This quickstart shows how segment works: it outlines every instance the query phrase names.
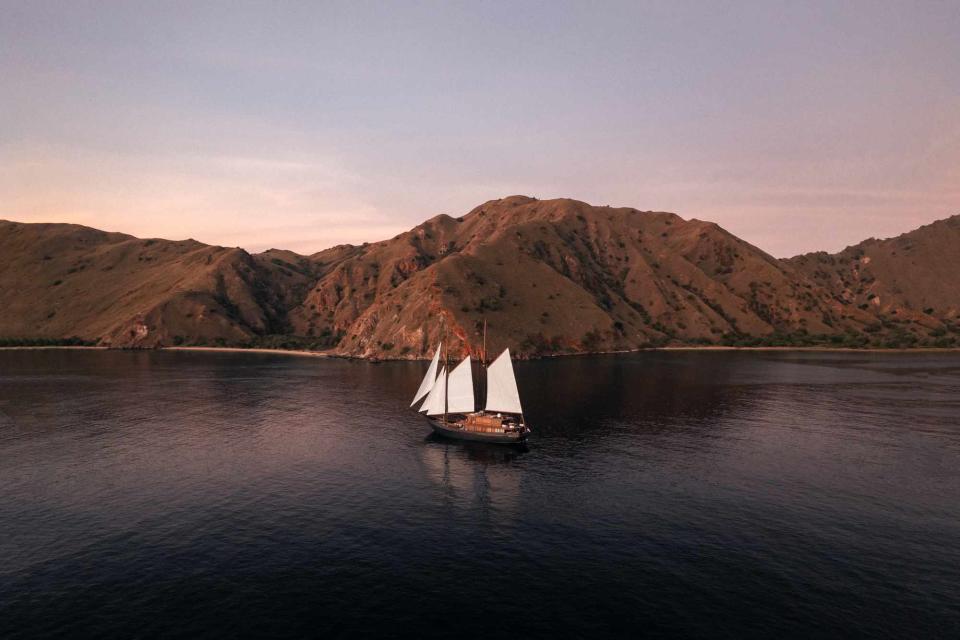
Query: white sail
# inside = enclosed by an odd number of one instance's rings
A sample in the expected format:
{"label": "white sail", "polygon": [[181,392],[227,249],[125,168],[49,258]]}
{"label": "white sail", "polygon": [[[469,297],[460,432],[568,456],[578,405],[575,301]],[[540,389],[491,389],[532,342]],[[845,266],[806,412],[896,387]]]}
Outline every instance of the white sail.
{"label": "white sail", "polygon": [[449,373],[447,399],[447,411],[451,413],[470,413],[476,410],[475,404],[471,362],[469,355]]}
{"label": "white sail", "polygon": [[523,413],[515,377],[508,348],[487,368],[487,392],[486,411],[492,411],[519,414]]}
{"label": "white sail", "polygon": [[424,404],[420,411],[425,413],[430,416],[439,415],[447,412],[445,408],[447,379],[446,369],[444,366],[441,371]]}
{"label": "white sail", "polygon": [[430,391],[435,384],[437,370],[442,343],[437,348],[427,372],[422,381],[413,400],[410,405],[412,407]]}

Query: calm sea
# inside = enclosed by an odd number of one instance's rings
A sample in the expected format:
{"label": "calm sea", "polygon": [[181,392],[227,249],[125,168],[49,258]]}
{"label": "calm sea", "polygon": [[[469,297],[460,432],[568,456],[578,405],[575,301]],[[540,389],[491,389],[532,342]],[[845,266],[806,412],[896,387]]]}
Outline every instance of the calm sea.
{"label": "calm sea", "polygon": [[516,371],[533,435],[526,452],[437,440],[408,405],[427,363],[372,363],[251,354],[0,351],[0,637],[433,637],[960,637],[960,354],[650,353],[518,363]]}

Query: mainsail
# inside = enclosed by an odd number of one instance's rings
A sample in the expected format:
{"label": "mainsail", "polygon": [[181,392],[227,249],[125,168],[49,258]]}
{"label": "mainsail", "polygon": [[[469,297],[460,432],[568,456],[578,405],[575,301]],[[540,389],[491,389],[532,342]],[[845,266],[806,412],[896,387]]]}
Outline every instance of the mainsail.
{"label": "mainsail", "polygon": [[475,410],[474,389],[472,375],[472,369],[469,355],[449,373],[447,396],[447,413],[470,413]]}
{"label": "mainsail", "polygon": [[508,348],[487,368],[487,400],[485,410],[518,414],[522,413],[518,389]]}
{"label": "mainsail", "polygon": [[441,351],[442,343],[438,345],[430,365],[410,406],[414,406],[418,401],[428,394],[435,384],[438,364]]}
{"label": "mainsail", "polygon": [[430,391],[424,404],[420,410],[430,416],[438,415],[446,413],[446,395],[447,377],[446,368],[443,367],[434,385]]}

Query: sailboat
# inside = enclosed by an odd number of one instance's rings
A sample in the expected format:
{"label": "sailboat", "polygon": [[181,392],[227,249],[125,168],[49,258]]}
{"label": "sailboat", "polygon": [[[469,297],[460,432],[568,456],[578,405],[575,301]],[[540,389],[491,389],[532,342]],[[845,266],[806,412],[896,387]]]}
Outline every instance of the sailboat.
{"label": "sailboat", "polygon": [[437,347],[426,374],[412,402],[411,407],[424,400],[418,411],[425,414],[435,433],[458,439],[503,444],[517,444],[524,443],[530,431],[525,422],[509,349],[505,349],[486,369],[487,387],[486,402],[483,409],[477,410],[475,399],[471,357],[467,356],[448,373],[446,365],[440,366],[442,342]]}

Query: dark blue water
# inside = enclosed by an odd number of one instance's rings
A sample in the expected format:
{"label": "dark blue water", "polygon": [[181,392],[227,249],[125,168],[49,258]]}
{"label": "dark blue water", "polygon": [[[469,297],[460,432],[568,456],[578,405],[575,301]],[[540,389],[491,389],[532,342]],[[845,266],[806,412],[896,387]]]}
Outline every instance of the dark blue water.
{"label": "dark blue water", "polygon": [[434,440],[425,422],[406,408],[426,363],[370,363],[247,354],[0,351],[0,637],[103,637],[372,636],[547,637],[652,636],[711,637],[960,637],[960,354],[651,353],[519,363],[516,371],[534,435],[526,452]]}

